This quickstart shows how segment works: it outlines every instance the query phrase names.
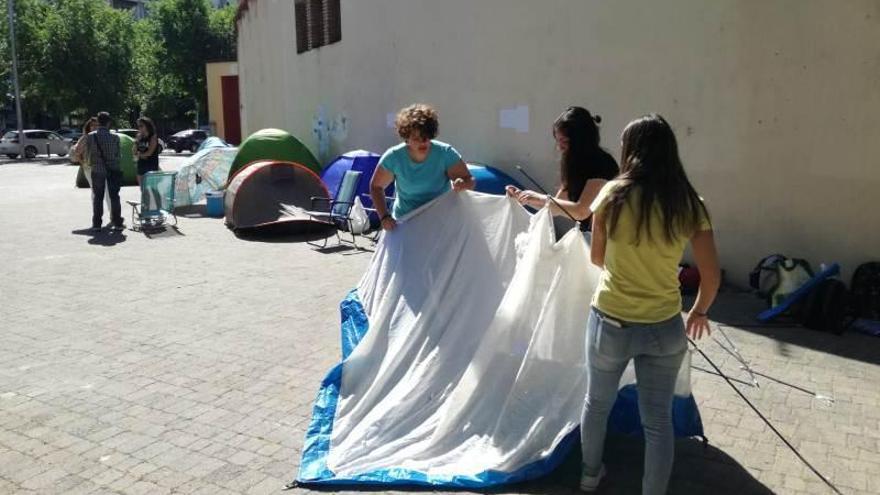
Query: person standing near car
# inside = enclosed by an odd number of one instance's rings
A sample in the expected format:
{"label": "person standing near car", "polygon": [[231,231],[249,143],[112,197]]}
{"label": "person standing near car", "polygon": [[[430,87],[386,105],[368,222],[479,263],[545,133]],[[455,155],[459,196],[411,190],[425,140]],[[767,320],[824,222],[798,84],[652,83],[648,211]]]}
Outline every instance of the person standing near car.
{"label": "person standing near car", "polygon": [[137,119],[138,132],[136,138],[134,153],[137,159],[137,181],[139,186],[142,181],[143,175],[150,171],[159,171],[159,157],[160,149],[153,121],[147,117],[141,117]]}
{"label": "person standing near car", "polygon": [[[91,158],[88,153],[88,135],[97,128],[98,122],[96,117],[90,117],[84,125],[82,135],[76,144],[72,152],[72,157],[75,163],[79,163],[82,169],[83,174],[87,181],[90,189],[92,188],[92,169]],[[106,204],[109,211],[111,208],[109,194],[106,198]]]}
{"label": "person standing near car", "polygon": [[92,180],[92,205],[93,209],[92,226],[92,232],[99,232],[102,226],[103,212],[103,201],[105,189],[110,199],[110,216],[112,230],[121,230],[125,227],[121,214],[121,207],[119,193],[122,181],[122,172],[120,166],[120,138],[109,131],[110,115],[106,112],[99,112],[97,116],[98,128],[87,135],[87,153],[91,160],[92,168],[91,174]]}
{"label": "person standing near car", "polygon": [[88,140],[88,136],[92,131],[96,129],[98,123],[96,117],[90,117],[86,122],[83,127],[82,135],[76,144],[71,154],[74,162],[80,164],[84,175],[89,184],[90,189],[92,186],[92,180],[91,173],[92,169],[91,162],[91,158],[88,154],[87,144]]}

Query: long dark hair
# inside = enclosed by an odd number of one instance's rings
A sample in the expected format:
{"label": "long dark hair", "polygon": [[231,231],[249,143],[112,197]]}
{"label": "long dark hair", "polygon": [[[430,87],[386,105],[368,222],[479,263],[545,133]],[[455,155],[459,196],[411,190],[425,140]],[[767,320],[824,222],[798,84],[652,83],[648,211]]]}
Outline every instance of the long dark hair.
{"label": "long dark hair", "polygon": [[141,116],[137,120],[137,125],[143,124],[148,130],[148,134],[147,138],[152,138],[156,134],[155,130],[155,126],[152,120],[148,117]]}
{"label": "long dark hair", "polygon": [[597,124],[601,122],[601,116],[593,116],[587,109],[577,106],[570,106],[558,116],[553,125],[554,134],[560,131],[569,141],[568,149],[562,153],[560,164],[561,182],[571,201],[577,201],[587,181],[597,176],[596,171],[590,169],[597,165],[605,152],[599,146],[600,136]]}
{"label": "long dark hair", "polygon": [[88,119],[84,124],[83,129],[83,135],[87,135],[97,127],[98,123],[98,119],[93,116]]}
{"label": "long dark hair", "polygon": [[617,179],[622,183],[609,195],[610,215],[609,236],[613,236],[622,210],[630,193],[637,190],[639,194],[636,228],[636,242],[640,242],[642,230],[652,239],[650,218],[656,202],[659,206],[662,217],[664,238],[668,243],[681,235],[691,236],[699,227],[702,218],[709,218],[703,202],[688,179],[681,162],[674,132],[664,118],[656,114],[651,114],[630,122],[622,133],[621,172]]}

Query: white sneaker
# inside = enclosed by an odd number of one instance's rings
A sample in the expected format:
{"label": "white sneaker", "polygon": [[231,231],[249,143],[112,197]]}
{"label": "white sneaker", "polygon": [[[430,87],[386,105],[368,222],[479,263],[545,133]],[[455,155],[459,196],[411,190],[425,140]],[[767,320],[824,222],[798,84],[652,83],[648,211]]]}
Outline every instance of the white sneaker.
{"label": "white sneaker", "polygon": [[603,464],[600,469],[599,473],[594,476],[590,476],[583,473],[580,480],[580,490],[586,492],[594,492],[597,488],[604,477],[606,473],[605,465]]}

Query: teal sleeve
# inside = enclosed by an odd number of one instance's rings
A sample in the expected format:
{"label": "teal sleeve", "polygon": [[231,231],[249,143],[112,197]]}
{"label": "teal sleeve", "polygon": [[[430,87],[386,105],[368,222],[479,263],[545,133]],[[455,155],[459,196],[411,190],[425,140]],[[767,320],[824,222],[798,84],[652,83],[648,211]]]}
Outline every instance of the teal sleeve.
{"label": "teal sleeve", "polygon": [[396,161],[395,156],[393,152],[393,148],[390,148],[380,157],[379,164],[381,166],[393,174],[397,175],[395,169],[396,167]]}
{"label": "teal sleeve", "polygon": [[445,150],[445,168],[448,169],[462,160],[462,158],[458,151],[452,146],[448,146]]}

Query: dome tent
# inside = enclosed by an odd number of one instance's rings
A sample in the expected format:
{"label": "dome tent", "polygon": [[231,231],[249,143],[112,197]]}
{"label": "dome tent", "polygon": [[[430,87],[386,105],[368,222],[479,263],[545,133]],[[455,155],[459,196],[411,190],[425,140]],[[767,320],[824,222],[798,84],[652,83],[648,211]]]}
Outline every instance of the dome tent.
{"label": "dome tent", "polygon": [[523,190],[523,186],[517,181],[505,173],[488,165],[476,163],[468,163],[467,166],[470,172],[476,181],[475,191],[491,194],[501,195],[505,194],[505,186],[512,185]]}
{"label": "dome tent", "polygon": [[214,147],[202,150],[193,155],[179,171],[175,183],[175,206],[184,206],[194,204],[202,199],[207,191],[221,189],[226,185],[231,165],[237,152],[237,148],[227,147]]}
{"label": "dome tent", "polygon": [[128,135],[115,133],[120,139],[119,145],[120,147],[120,164],[123,175],[123,185],[137,185],[137,175],[136,160],[133,153],[133,149],[135,145],[135,140]]}
{"label": "dome tent", "polygon": [[258,131],[252,134],[239,146],[237,154],[230,170],[230,181],[242,169],[246,167],[249,163],[261,160],[284,161],[298,163],[317,173],[321,172],[321,167],[318,161],[305,145],[301,143],[298,139],[287,132],[279,129],[268,128]]}
{"label": "dome tent", "polygon": [[[330,192],[330,197],[335,199],[344,174],[349,170],[361,171],[362,175],[356,190],[356,197],[359,197],[363,205],[367,208],[372,208],[373,204],[370,194],[370,181],[379,160],[380,156],[374,153],[363,150],[354,150],[339,156],[321,172],[321,177]],[[386,197],[394,197],[394,183],[385,190]],[[378,219],[374,212],[370,212],[371,221],[374,225],[378,224]]]}
{"label": "dome tent", "polygon": [[[136,161],[134,157],[133,150],[135,140],[129,136],[119,133],[113,132],[113,134],[119,137],[120,155],[120,165],[123,175],[122,186],[137,185],[137,174]],[[82,168],[80,165],[76,179],[76,187],[81,188],[88,188],[89,186]]]}
{"label": "dome tent", "polygon": [[233,147],[220,138],[215,136],[210,136],[201,143],[198,148],[197,152],[207,149],[216,148]]}
{"label": "dome tent", "polygon": [[312,220],[307,212],[311,207],[311,197],[328,197],[328,191],[319,177],[310,169],[298,163],[269,160],[253,162],[231,179],[225,193],[224,203],[227,225],[234,230],[253,229],[284,223],[290,223],[300,228],[302,232],[309,232],[314,226],[322,227],[329,224]]}

